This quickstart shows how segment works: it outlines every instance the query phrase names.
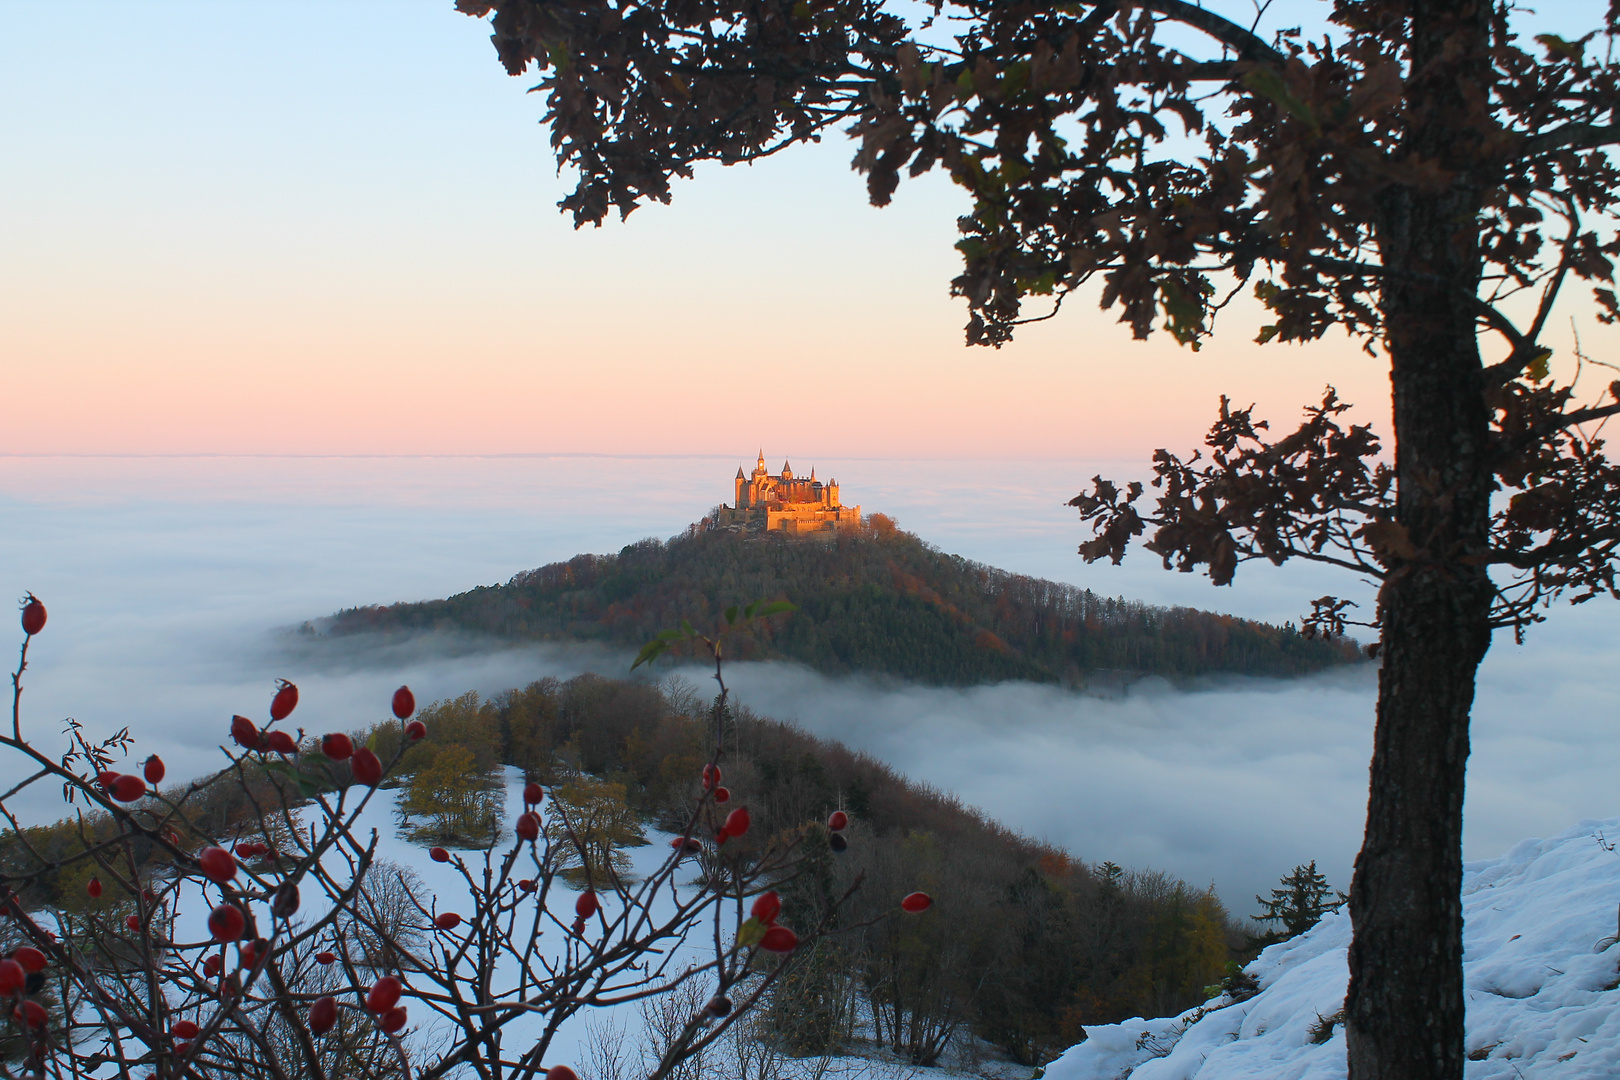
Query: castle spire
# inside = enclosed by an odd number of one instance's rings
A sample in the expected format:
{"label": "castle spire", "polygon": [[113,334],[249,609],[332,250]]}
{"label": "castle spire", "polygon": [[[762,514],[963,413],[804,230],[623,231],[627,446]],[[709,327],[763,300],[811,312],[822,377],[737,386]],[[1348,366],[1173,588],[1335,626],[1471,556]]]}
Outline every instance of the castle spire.
{"label": "castle spire", "polygon": [[765,460],[763,456],[763,452],[762,447],[759,451],[757,464],[762,468],[763,468],[765,464]]}

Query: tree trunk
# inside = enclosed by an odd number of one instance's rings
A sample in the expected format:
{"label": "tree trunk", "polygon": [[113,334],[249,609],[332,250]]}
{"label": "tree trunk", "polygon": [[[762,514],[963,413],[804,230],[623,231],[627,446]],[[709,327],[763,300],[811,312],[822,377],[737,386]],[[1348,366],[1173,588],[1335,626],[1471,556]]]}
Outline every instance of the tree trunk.
{"label": "tree trunk", "polygon": [[1381,297],[1391,369],[1396,440],[1397,516],[1411,545],[1393,554],[1380,599],[1383,654],[1365,841],[1356,865],[1349,903],[1354,925],[1346,1022],[1351,1080],[1461,1080],[1464,1060],[1461,888],[1463,794],[1476,669],[1490,643],[1489,613],[1493,590],[1480,556],[1488,546],[1491,467],[1476,326],[1479,210],[1492,178],[1479,169],[1488,136],[1481,100],[1489,84],[1487,4],[1480,0],[1416,0],[1412,2],[1409,161],[1441,165],[1444,179],[1431,185],[1393,188],[1385,200],[1377,238],[1385,266],[1392,269]]}

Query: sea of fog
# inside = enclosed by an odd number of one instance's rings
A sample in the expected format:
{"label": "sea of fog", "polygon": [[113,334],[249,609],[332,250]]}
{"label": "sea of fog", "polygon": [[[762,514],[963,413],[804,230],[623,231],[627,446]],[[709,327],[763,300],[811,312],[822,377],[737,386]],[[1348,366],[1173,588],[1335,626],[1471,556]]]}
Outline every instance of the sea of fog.
{"label": "sea of fog", "polygon": [[[68,716],[103,734],[127,725],[139,736],[135,754],[161,753],[177,777],[214,767],[232,712],[263,714],[277,675],[299,682],[303,699],[295,718],[313,733],[380,719],[393,687],[407,681],[424,701],[468,691],[497,692],[549,674],[626,673],[629,654],[581,647],[499,647],[464,639],[376,649],[356,640],[312,650],[288,628],[346,606],[443,596],[584,551],[610,552],[643,537],[672,535],[729,494],[735,459],[562,457],[466,458],[0,458],[0,595],[39,594],[51,616],[31,655],[23,707],[25,731],[53,747]],[[830,679],[788,664],[737,667],[732,683],[753,709],[855,744],[1023,831],[1091,860],[1169,871],[1198,884],[1212,883],[1239,914],[1294,865],[1314,859],[1338,887],[1347,883],[1364,816],[1375,676],[1369,666],[1301,680],[1222,680],[1184,689],[1153,681],[1107,698],[1018,683],[951,691],[858,678]],[[1140,551],[1119,567],[1083,564],[1074,553],[1080,530],[1064,502],[1093,472],[1129,477],[1137,463],[797,460],[794,468],[840,479],[847,499],[886,513],[945,550],[1019,571],[1159,603],[1183,603],[1281,621],[1329,590],[1369,602],[1367,585],[1318,568],[1244,567],[1235,587],[1216,590],[1200,577],[1167,573]],[[1578,820],[1619,813],[1620,606],[1600,602],[1559,611],[1520,648],[1500,637],[1482,671],[1467,810],[1467,856],[1494,857],[1525,836],[1557,834]],[[19,809],[33,820],[56,817],[62,806],[46,791]]]}

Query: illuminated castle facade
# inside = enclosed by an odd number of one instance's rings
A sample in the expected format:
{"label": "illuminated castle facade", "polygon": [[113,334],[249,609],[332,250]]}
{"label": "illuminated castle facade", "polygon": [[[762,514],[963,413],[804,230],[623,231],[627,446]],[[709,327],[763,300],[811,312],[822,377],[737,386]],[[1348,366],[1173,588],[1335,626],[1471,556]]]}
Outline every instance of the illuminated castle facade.
{"label": "illuminated castle facade", "polygon": [[746,476],[740,466],[734,481],[734,500],[730,506],[721,505],[712,522],[719,527],[733,526],[803,534],[835,531],[860,525],[861,508],[841,505],[837,480],[824,483],[817,479],[813,468],[808,478],[796,477],[786,460],[779,475],[768,474],[762,450],[751,476]]}

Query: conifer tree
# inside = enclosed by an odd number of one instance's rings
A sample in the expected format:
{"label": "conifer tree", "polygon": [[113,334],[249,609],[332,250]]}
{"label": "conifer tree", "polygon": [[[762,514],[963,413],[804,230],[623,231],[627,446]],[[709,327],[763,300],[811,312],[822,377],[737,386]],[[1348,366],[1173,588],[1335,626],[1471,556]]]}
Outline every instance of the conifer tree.
{"label": "conifer tree", "polygon": [[1263,911],[1254,917],[1257,922],[1281,923],[1281,933],[1266,941],[1291,938],[1312,929],[1326,911],[1335,910],[1347,898],[1341,893],[1331,903],[1327,898],[1334,893],[1324,876],[1317,869],[1314,860],[1306,865],[1296,866],[1291,873],[1283,877],[1279,888],[1272,890],[1271,900],[1255,896]]}

